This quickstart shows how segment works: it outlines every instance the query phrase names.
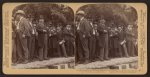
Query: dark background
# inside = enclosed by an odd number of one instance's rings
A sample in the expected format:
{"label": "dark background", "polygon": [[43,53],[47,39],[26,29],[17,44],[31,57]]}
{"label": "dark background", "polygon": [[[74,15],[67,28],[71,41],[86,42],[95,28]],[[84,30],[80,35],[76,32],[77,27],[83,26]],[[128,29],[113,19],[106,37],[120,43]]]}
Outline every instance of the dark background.
{"label": "dark background", "polygon": [[[88,3],[92,2],[103,3],[101,2],[105,3],[109,2],[110,4],[110,2],[115,3],[123,2],[134,3],[142,3],[140,2],[147,4],[148,14],[147,12],[148,16],[148,20],[149,22],[150,20],[149,21],[150,15],[149,10],[150,4],[150,0],[32,0],[33,3],[34,2],[69,2],[67,3],[72,2],[77,2],[75,3],[85,2],[90,2]],[[0,5],[1,3],[0,10],[1,11],[0,15],[1,19],[0,17],[0,25],[1,23],[0,30],[0,52],[1,50],[0,55],[0,77],[10,77],[8,76],[17,77],[23,76],[32,77],[41,77],[42,75],[34,75],[36,76],[30,75],[15,75],[17,76],[13,75],[7,75],[3,73],[2,68],[2,52],[3,54],[2,43],[3,42],[2,39],[3,41],[2,37],[3,39],[2,35],[3,37],[2,32],[3,32],[2,27],[2,23],[3,25],[2,20],[2,4],[5,3],[9,2],[13,3],[20,2],[30,2],[31,0],[0,0]],[[112,75],[114,76],[108,75],[98,75],[100,76],[96,75],[86,75],[89,77],[96,77],[94,76],[99,77],[150,77],[150,72],[149,68],[150,62],[150,58],[149,53],[150,55],[149,46],[149,40],[146,41],[148,41],[147,45],[148,43],[148,54],[147,52],[148,58],[148,62],[147,66],[148,64],[148,69],[146,74],[144,75],[130,75],[132,76],[126,75]],[[150,39],[149,36],[150,36],[149,27],[150,23],[148,22],[148,27],[147,25],[148,32],[147,32],[148,34],[147,39]],[[54,76],[55,75],[50,75],[50,76],[55,77],[59,76],[62,77],[62,76],[64,77],[64,76],[64,75],[56,75]],[[71,77],[77,77],[74,75],[65,75],[65,76],[66,76]],[[87,77],[84,75],[77,75],[81,77]],[[43,75],[45,76],[50,77],[47,75]]]}

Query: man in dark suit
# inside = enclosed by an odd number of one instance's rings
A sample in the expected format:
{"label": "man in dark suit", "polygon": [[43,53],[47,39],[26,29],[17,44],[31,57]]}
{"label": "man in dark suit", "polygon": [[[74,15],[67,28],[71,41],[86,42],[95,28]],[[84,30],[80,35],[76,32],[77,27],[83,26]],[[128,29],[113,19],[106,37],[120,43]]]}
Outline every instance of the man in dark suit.
{"label": "man in dark suit", "polygon": [[101,61],[105,60],[109,60],[108,55],[109,54],[108,47],[108,33],[107,28],[105,24],[105,20],[103,19],[102,18],[99,22],[98,26],[99,38],[98,42],[99,40],[98,45],[100,49],[99,48],[100,55],[99,53],[99,58]]}
{"label": "man in dark suit", "polygon": [[48,59],[47,56],[47,29],[44,22],[44,19],[41,15],[39,21],[39,22],[37,26],[38,38],[38,43],[39,51],[38,49],[39,53],[39,59],[41,60]]}
{"label": "man in dark suit", "polygon": [[119,43],[119,51],[120,57],[129,57],[127,50],[125,37],[125,33],[122,26],[121,25],[118,27],[118,31]]}
{"label": "man in dark suit", "polygon": [[29,54],[30,58],[30,62],[31,61],[34,59],[35,53],[35,43],[37,31],[36,32],[35,24],[33,24],[33,16],[29,16],[28,18],[30,26],[30,33],[31,37],[28,38],[28,44],[29,52],[30,56]]}
{"label": "man in dark suit", "polygon": [[15,65],[17,61],[17,57],[16,46],[16,26],[15,21],[16,20],[12,19],[12,63]]}
{"label": "man in dark suit", "polygon": [[78,36],[79,34],[79,39],[77,40],[79,40],[81,45],[82,51],[78,51],[78,53],[77,51],[80,62],[78,63],[82,62],[86,64],[89,63],[89,51],[88,44],[89,46],[88,42],[89,44],[88,40],[89,42],[89,37],[91,37],[90,33],[91,27],[89,21],[85,18],[84,17],[85,14],[84,11],[78,11],[76,16],[78,21],[79,21],[77,26]]}
{"label": "man in dark suit", "polygon": [[23,61],[25,61],[22,63],[27,63],[29,60],[29,52],[27,44],[27,40],[29,36],[30,37],[31,36],[29,32],[29,27],[30,25],[27,19],[24,17],[25,15],[24,11],[20,10],[19,9],[16,13],[16,17],[15,15],[16,21],[18,21],[16,26],[17,34],[16,33],[17,37],[16,36],[17,44],[17,54],[18,52],[17,56],[18,54],[18,59],[19,63]]}
{"label": "man in dark suit", "polygon": [[65,46],[64,42],[65,44],[65,42],[63,34],[63,32],[62,28],[63,30],[62,26],[63,28],[62,23],[58,23],[57,28],[57,40],[58,48],[57,46],[58,56],[61,57],[68,57]]}
{"label": "man in dark suit", "polygon": [[95,61],[95,55],[96,41],[96,31],[95,26],[97,26],[95,23],[94,25],[92,20],[90,20],[91,30],[90,31],[90,35],[91,35],[89,39],[89,43],[90,57],[90,61]]}
{"label": "man in dark suit", "polygon": [[53,25],[51,25],[49,29],[48,35],[49,35],[48,41],[48,45],[49,51],[48,53],[49,57],[55,57],[56,56],[57,48],[57,34],[56,27]]}
{"label": "man in dark suit", "polygon": [[133,29],[133,25],[128,25],[127,29],[126,30],[126,39],[127,43],[126,41],[127,46],[127,50],[129,54],[129,56],[133,56],[131,57],[136,56],[135,53],[134,49],[134,45],[135,35]]}
{"label": "man in dark suit", "polygon": [[71,25],[66,25],[66,26],[63,31],[65,41],[65,45],[66,51],[68,56],[74,56],[74,51],[75,45],[74,41],[75,43],[75,36],[72,29]]}

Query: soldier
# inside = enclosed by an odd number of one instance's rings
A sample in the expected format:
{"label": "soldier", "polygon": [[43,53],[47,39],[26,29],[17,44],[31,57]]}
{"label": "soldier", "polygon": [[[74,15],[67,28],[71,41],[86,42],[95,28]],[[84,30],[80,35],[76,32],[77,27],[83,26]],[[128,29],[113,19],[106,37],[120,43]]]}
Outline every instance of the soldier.
{"label": "soldier", "polygon": [[64,33],[65,45],[66,51],[68,56],[73,56],[74,55],[75,41],[75,36],[72,29],[71,25],[67,25],[64,30],[63,33]]}
{"label": "soldier", "polygon": [[77,26],[78,36],[79,34],[78,39],[79,37],[78,42],[78,43],[82,44],[80,45],[82,49],[81,50],[77,52],[79,58],[79,62],[77,63],[81,63],[82,62],[86,64],[89,63],[89,50],[88,45],[89,41],[88,43],[89,39],[90,35],[91,37],[90,32],[91,27],[89,21],[85,18],[84,17],[85,14],[84,11],[78,11],[76,16],[78,21],[79,21],[78,25]]}
{"label": "soldier", "polygon": [[99,36],[99,40],[98,45],[100,49],[99,50],[100,53],[99,56],[100,61],[107,60],[109,60],[108,55],[109,54],[108,49],[108,33],[107,28],[105,24],[105,20],[103,19],[102,18],[99,22],[98,27]]}
{"label": "soldier", "polygon": [[48,59],[47,56],[47,30],[46,26],[44,22],[44,19],[41,15],[39,21],[39,22],[37,26],[38,38],[38,44],[39,50],[38,48],[39,56],[39,60],[43,60],[46,59],[44,60]]}
{"label": "soldier", "polygon": [[126,30],[126,39],[127,43],[126,41],[127,45],[127,50],[129,54],[129,56],[133,56],[131,57],[136,56],[135,54],[134,47],[134,43],[135,35],[133,31],[133,25],[128,25],[127,29]]}
{"label": "soldier", "polygon": [[27,40],[29,36],[30,38],[30,34],[28,29],[30,28],[28,28],[30,25],[27,19],[24,17],[25,15],[24,11],[20,10],[19,9],[16,13],[15,17],[16,19],[16,21],[18,21],[16,26],[17,34],[16,33],[17,37],[16,36],[17,44],[17,49],[16,47],[17,51],[18,59],[18,63],[23,62],[23,63],[27,63],[29,60],[29,52],[27,44]]}

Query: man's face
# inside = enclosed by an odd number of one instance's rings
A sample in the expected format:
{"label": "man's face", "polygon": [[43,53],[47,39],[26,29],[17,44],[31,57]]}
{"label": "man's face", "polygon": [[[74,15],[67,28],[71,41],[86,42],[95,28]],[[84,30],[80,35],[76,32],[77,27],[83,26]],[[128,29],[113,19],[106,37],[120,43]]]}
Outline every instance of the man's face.
{"label": "man's face", "polygon": [[31,18],[29,18],[30,21],[34,21],[33,20],[32,16]]}
{"label": "man's face", "polygon": [[70,30],[71,29],[71,25],[67,25],[67,29]]}
{"label": "man's face", "polygon": [[118,30],[121,31],[122,31],[122,27],[118,27]]}
{"label": "man's face", "polygon": [[18,14],[16,16],[16,20],[19,21],[21,16],[22,15]]}
{"label": "man's face", "polygon": [[132,25],[129,25],[128,28],[130,30],[132,30]]}
{"label": "man's face", "polygon": [[76,15],[77,22],[78,21],[84,16],[80,15]]}
{"label": "man's face", "polygon": [[45,24],[44,23],[44,19],[39,19],[39,23]]}

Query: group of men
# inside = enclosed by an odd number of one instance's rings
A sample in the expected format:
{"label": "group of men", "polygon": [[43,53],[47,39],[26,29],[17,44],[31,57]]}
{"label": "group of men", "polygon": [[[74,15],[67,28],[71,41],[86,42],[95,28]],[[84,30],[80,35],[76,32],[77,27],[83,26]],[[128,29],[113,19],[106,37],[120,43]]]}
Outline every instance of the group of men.
{"label": "group of men", "polygon": [[126,27],[121,26],[123,25],[114,26],[117,25],[113,23],[107,24],[106,25],[107,21],[103,18],[100,19],[96,22],[92,21],[85,18],[85,12],[83,11],[78,11],[75,17],[75,24],[71,24],[65,25],[60,22],[61,23],[55,23],[55,24],[50,21],[46,22],[43,16],[39,16],[39,17],[38,21],[34,21],[32,16],[26,17],[24,11],[20,10],[18,10],[15,14],[13,19],[12,26],[12,47],[12,62],[16,64],[17,63],[27,63],[36,59],[41,60],[46,60],[50,58],[51,57],[62,57],[75,56],[75,58],[76,64],[85,63],[85,64],[91,62],[99,60],[100,61],[108,60],[112,58],[121,57],[130,57],[137,56],[137,36],[135,30],[133,30],[133,25],[129,25]]}
{"label": "group of men", "polygon": [[41,15],[39,16],[38,21],[35,22],[33,19],[35,18],[31,16],[28,17],[23,10],[17,10],[13,18],[12,25],[12,49],[12,61],[14,64],[23,63],[27,63],[36,60],[46,60],[52,57],[63,57],[74,56],[75,48],[75,37],[74,32],[72,28],[72,25],[69,24],[67,25],[66,26],[61,23],[54,24],[50,21],[46,22],[45,21],[44,17]]}
{"label": "group of men", "polygon": [[101,61],[108,60],[112,58],[130,57],[138,56],[137,55],[137,36],[135,32],[137,31],[133,30],[133,25],[128,25],[128,27],[123,27],[123,25],[119,25],[117,26],[112,22],[109,24],[105,24],[108,22],[103,18],[99,19],[98,21],[94,22],[91,20],[86,19],[85,14],[85,12],[81,10],[82,11],[78,11],[76,15],[76,49],[77,47],[76,54],[76,64],[86,64],[90,62],[97,61]]}

